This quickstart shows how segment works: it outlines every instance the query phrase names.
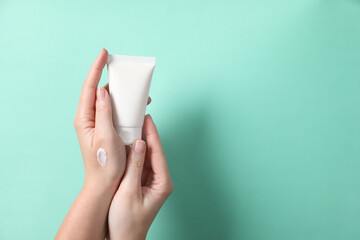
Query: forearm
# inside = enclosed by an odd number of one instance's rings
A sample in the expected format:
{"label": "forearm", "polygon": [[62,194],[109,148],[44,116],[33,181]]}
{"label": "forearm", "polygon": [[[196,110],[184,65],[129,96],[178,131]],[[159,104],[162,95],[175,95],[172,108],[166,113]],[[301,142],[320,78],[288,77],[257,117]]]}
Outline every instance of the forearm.
{"label": "forearm", "polygon": [[105,239],[106,231],[107,216],[110,203],[113,196],[113,191],[107,190],[104,186],[94,187],[84,186],[84,187],[72,205],[55,238],[56,239]]}

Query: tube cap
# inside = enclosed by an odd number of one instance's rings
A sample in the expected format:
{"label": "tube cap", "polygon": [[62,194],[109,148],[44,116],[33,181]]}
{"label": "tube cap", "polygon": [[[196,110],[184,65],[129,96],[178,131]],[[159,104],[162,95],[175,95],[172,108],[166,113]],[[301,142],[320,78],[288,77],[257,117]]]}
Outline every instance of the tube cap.
{"label": "tube cap", "polygon": [[142,129],[142,128],[121,127],[119,127],[115,126],[115,128],[118,134],[122,139],[125,145],[129,145],[133,144],[134,141],[137,140],[141,139]]}

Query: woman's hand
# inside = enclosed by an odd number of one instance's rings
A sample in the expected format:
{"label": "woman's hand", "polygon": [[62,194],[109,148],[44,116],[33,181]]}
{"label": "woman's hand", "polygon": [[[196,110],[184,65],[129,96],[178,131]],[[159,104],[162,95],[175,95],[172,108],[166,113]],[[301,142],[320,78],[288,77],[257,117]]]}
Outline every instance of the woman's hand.
{"label": "woman's hand", "polygon": [[143,128],[145,141],[139,140],[135,141],[133,146],[130,151],[127,162],[126,170],[120,185],[111,203],[108,219],[109,229],[109,236],[111,240],[124,239],[145,239],[147,233],[150,226],[159,210],[167,198],[173,190],[173,184],[169,172],[165,156],[156,127],[150,115],[146,115]]}
{"label": "woman's hand", "polygon": [[[119,185],[120,181],[125,169],[126,159],[126,155],[125,146],[113,127],[111,105],[108,92],[103,88],[97,88],[104,67],[107,61],[108,53],[104,48],[93,64],[83,85],[78,108],[75,118],[74,123],[82,154],[85,170],[85,182],[83,188],[71,207],[57,234],[56,239],[104,239],[106,234],[106,228],[107,216],[111,201]],[[106,157],[98,161],[97,153],[100,148],[104,150],[101,157]]]}
{"label": "woman's hand", "polygon": [[[109,190],[112,194],[115,193],[121,178],[124,172],[126,161],[126,156],[125,147],[121,139],[116,132],[113,126],[112,117],[112,111],[110,99],[108,91],[103,88],[97,88],[104,67],[107,61],[108,55],[107,51],[103,49],[93,64],[87,77],[83,85],[78,108],[74,121],[74,125],[76,130],[83,159],[85,168],[85,187],[96,188],[101,188]],[[100,148],[104,149],[107,156],[107,160],[102,167],[97,158],[97,153]]]}

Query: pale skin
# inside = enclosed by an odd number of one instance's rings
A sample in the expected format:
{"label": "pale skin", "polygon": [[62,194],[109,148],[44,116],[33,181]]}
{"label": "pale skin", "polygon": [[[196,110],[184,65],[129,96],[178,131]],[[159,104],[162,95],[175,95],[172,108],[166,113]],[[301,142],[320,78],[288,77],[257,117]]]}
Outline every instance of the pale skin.
{"label": "pale skin", "polygon": [[[103,49],[95,60],[83,85],[77,112],[75,118],[74,123],[83,159],[85,170],[85,181],[82,189],[72,205],[57,234],[55,239],[104,239],[108,233],[109,239],[145,239],[149,228],[160,208],[173,190],[173,185],[169,172],[166,160],[157,129],[150,115],[145,116],[143,130],[143,140],[136,140],[128,153],[121,139],[117,134],[113,126],[111,104],[107,86],[98,89],[99,81],[108,56],[107,50]],[[96,154],[99,148],[103,148],[107,154],[106,166],[102,167],[98,162]]]}

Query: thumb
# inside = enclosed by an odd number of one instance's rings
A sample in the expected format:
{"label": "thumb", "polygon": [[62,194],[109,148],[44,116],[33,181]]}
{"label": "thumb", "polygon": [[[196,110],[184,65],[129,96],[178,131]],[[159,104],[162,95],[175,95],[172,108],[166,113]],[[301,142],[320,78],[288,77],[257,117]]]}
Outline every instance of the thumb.
{"label": "thumb", "polygon": [[139,193],[141,189],[141,178],[145,159],[146,145],[145,141],[141,140],[136,140],[132,148],[131,148],[127,163],[126,171],[125,172],[124,177],[121,184],[128,192]]}
{"label": "thumb", "polygon": [[108,92],[103,88],[98,88],[96,94],[96,104],[95,129],[102,133],[110,133],[114,130],[112,118],[112,112],[110,98]]}

